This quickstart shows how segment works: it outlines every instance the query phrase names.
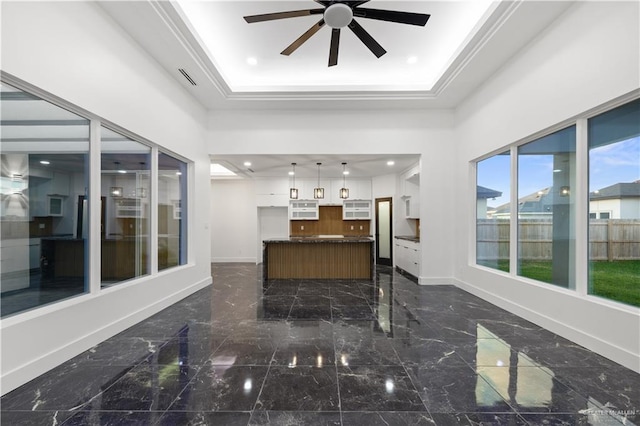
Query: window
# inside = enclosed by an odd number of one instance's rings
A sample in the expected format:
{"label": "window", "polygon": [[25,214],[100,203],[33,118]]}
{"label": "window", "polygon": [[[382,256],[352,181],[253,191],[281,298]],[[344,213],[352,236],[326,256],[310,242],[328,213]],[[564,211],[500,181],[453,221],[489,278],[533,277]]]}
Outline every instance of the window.
{"label": "window", "polygon": [[158,269],[161,270],[175,266],[186,264],[187,258],[186,248],[187,202],[187,163],[161,152],[158,159]]}
{"label": "window", "polygon": [[89,120],[4,83],[0,83],[0,112],[3,119],[1,128],[2,144],[0,188],[0,226],[1,230],[0,249],[2,262],[1,281],[1,316],[14,314],[84,293],[88,288],[87,274],[88,254],[87,234],[83,226],[83,211],[79,208],[86,197],[85,189],[88,185]]}
{"label": "window", "polygon": [[589,171],[589,293],[598,296],[635,306],[640,306],[640,99],[594,117],[588,121]]}
{"label": "window", "polygon": [[148,196],[150,188],[150,147],[142,144],[102,126],[101,131],[101,196],[102,203],[101,226],[101,286],[106,286],[149,273],[149,211]]}
{"label": "window", "polygon": [[511,158],[509,150],[481,161],[477,163],[476,174],[476,264],[509,272],[510,212],[509,194],[510,190],[510,164]]}
{"label": "window", "polygon": [[575,195],[572,189],[575,185],[575,162],[576,128],[573,126],[518,147],[518,275],[568,288],[575,288]]}
{"label": "window", "polygon": [[[86,118],[18,88],[20,82],[9,84],[3,81],[0,85],[1,144],[0,199],[0,281],[0,311],[2,316],[17,314],[42,306],[152,273],[151,260],[157,258],[159,270],[187,263],[187,163],[163,152],[158,155],[158,182],[152,182],[152,147],[120,132],[101,125],[99,138],[89,138],[91,125],[100,125],[101,120],[95,117]],[[91,170],[89,158],[91,139],[100,147],[100,165]],[[152,231],[151,225],[153,206],[149,202],[157,192],[158,222]],[[100,234],[100,251],[90,252],[89,238]],[[90,282],[94,266],[100,264],[100,282]],[[155,231],[159,233],[157,251],[150,252]],[[89,190],[96,186],[100,193],[93,195]],[[98,211],[89,212],[93,205]]]}

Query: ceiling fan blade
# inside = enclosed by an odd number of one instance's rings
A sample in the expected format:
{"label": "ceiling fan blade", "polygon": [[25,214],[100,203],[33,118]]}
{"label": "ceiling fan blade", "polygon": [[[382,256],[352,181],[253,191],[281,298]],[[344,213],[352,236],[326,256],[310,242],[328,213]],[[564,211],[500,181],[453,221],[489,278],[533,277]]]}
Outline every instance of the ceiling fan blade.
{"label": "ceiling fan blade", "polygon": [[421,26],[425,26],[430,16],[429,14],[416,13],[410,12],[395,11],[364,8],[355,8],[353,11],[353,16],[358,17],[386,21]]}
{"label": "ceiling fan blade", "polygon": [[371,51],[375,56],[379,58],[386,53],[386,50],[361,26],[353,19],[348,26],[354,33]]}
{"label": "ceiling fan blade", "polygon": [[340,30],[341,29],[337,28],[332,29],[332,33],[330,47],[330,52],[328,65],[329,67],[337,65],[338,59],[338,55],[340,36]]}
{"label": "ceiling fan blade", "polygon": [[295,17],[306,16],[317,14],[323,14],[324,8],[314,9],[300,10],[281,12],[272,13],[256,15],[246,16],[244,18],[247,23],[251,23],[268,21]]}
{"label": "ceiling fan blade", "polygon": [[298,48],[319,30],[325,25],[324,19],[321,19],[308,30],[303,34],[284,50],[280,53],[287,56],[294,52]]}

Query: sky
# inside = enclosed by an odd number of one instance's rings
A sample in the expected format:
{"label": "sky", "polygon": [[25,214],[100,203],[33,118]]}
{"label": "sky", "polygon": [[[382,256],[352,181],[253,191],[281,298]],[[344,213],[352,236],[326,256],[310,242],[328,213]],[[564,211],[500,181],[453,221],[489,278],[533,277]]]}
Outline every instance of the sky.
{"label": "sky", "polygon": [[[632,182],[640,180],[640,136],[592,149],[589,153],[589,187],[591,191],[622,182]],[[490,207],[496,207],[509,202],[510,190],[509,186],[510,178],[510,155],[497,155],[477,163],[477,184],[503,193],[501,197],[487,200]],[[527,155],[519,158],[519,191],[521,197],[535,192],[541,189],[552,186],[554,169],[552,155]]]}

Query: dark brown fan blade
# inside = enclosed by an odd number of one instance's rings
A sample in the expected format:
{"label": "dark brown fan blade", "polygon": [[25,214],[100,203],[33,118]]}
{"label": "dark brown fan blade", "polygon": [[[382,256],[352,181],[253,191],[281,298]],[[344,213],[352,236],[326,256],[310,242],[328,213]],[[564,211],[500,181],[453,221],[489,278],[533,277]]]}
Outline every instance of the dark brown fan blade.
{"label": "dark brown fan blade", "polygon": [[340,30],[341,29],[337,28],[332,29],[332,33],[330,47],[330,52],[328,65],[329,67],[337,65],[338,59],[338,55],[340,36]]}
{"label": "dark brown fan blade", "polygon": [[294,11],[280,12],[264,14],[257,15],[245,16],[244,18],[247,23],[251,23],[267,21],[290,18],[294,17],[307,16],[317,14],[323,14],[325,9],[321,8],[319,9],[296,10]]}
{"label": "dark brown fan blade", "polygon": [[353,13],[354,17],[358,17],[393,22],[414,25],[425,26],[430,16],[429,14],[425,14],[409,12],[393,11],[376,9],[362,8],[354,8]]}
{"label": "dark brown fan blade", "polygon": [[353,19],[348,26],[354,33],[371,51],[375,56],[379,58],[386,53],[386,50],[379,44],[373,38],[368,32]]}
{"label": "dark brown fan blade", "polygon": [[303,34],[284,50],[280,53],[287,56],[294,52],[298,48],[319,30],[325,25],[324,19],[321,19],[308,30]]}

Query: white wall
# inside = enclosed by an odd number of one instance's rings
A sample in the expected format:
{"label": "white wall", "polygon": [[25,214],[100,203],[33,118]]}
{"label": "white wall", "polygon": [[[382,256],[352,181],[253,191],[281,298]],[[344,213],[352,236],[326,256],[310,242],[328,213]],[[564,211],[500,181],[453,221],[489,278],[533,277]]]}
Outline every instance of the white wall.
{"label": "white wall", "polygon": [[[7,392],[210,283],[209,224],[209,162],[204,143],[205,111],[137,45],[93,2],[2,2],[2,70],[22,80],[144,137],[195,162],[192,185],[194,196],[190,201],[190,231],[193,238],[189,242],[190,264],[137,280],[71,299],[2,320],[2,394]],[[91,265],[95,271],[100,265]]]}
{"label": "white wall", "polygon": [[586,282],[578,282],[579,291],[564,290],[547,284],[526,282],[513,276],[476,267],[470,257],[473,234],[472,202],[474,195],[470,162],[476,158],[504,147],[638,89],[640,70],[639,2],[578,2],[489,81],[461,105],[457,112],[456,140],[455,193],[465,195],[455,198],[452,216],[457,225],[455,248],[455,275],[459,286],[635,370],[640,370],[640,318],[637,309],[586,296]]}
{"label": "white wall", "polygon": [[211,180],[211,262],[256,262],[257,255],[257,226],[258,220],[254,182],[247,179],[240,179],[236,180]]}
{"label": "white wall", "polygon": [[[429,202],[421,203],[422,283],[453,283],[453,239],[454,225],[450,218],[453,199],[448,183],[453,181],[453,171],[450,160],[455,153],[452,141],[453,129],[452,112],[439,110],[400,110],[370,111],[332,110],[311,111],[274,109],[254,111],[222,111],[210,113],[208,141],[210,154],[276,155],[287,154],[422,154],[422,169],[420,187],[422,201],[429,198]],[[227,238],[225,229],[221,229],[220,233],[212,232],[212,239]]]}

